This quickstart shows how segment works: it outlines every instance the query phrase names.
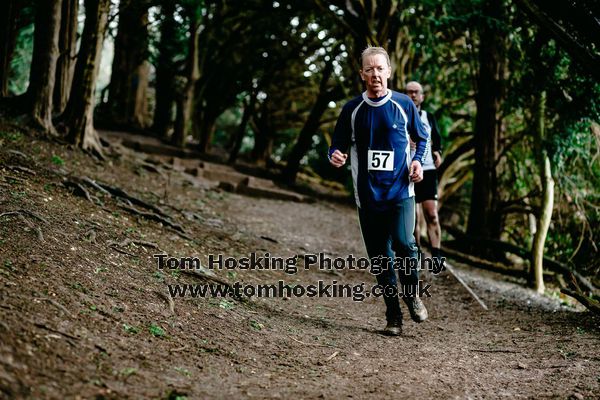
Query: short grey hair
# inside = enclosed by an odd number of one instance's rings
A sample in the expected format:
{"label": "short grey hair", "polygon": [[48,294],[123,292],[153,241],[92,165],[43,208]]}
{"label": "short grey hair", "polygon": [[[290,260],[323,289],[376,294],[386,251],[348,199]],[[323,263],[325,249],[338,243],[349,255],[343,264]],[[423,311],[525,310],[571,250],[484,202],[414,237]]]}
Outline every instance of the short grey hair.
{"label": "short grey hair", "polygon": [[419,86],[420,88],[420,92],[423,94],[425,90],[424,90],[423,86],[420,82],[416,81],[410,81],[406,84],[406,88],[408,88],[408,86],[412,84],[415,85],[415,84]]}
{"label": "short grey hair", "polygon": [[361,54],[361,67],[362,69],[364,59],[367,57],[377,55],[382,55],[385,57],[389,67],[391,68],[391,63],[389,55],[386,50],[382,47],[379,47],[369,46],[365,48]]}

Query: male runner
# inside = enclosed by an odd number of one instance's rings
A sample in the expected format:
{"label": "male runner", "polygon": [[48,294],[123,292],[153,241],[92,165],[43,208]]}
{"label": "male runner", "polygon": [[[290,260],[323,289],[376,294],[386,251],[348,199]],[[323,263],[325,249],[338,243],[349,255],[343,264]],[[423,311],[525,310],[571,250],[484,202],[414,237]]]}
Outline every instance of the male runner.
{"label": "male runner", "polygon": [[[350,155],[355,198],[357,204],[361,231],[368,255],[373,263],[379,257],[389,260],[398,257],[412,260],[411,267],[398,270],[403,294],[412,293],[412,297],[402,296],[415,323],[427,319],[427,310],[415,292],[418,287],[418,251],[413,234],[415,221],[414,184],[422,179],[422,161],[429,133],[423,127],[414,103],[406,95],[387,89],[387,81],[391,75],[391,63],[386,51],[379,47],[369,47],[362,52],[360,75],[366,86],[366,91],[348,102],[343,108],[337,122],[328,155],[331,164],[339,168],[345,164],[349,151]],[[398,296],[397,281],[395,271],[388,261],[377,278],[378,284],[386,288],[384,295],[387,324],[384,333],[396,336],[401,334],[402,318]],[[410,139],[417,144],[415,155],[410,158]]]}
{"label": "male runner", "polygon": [[[423,162],[423,180],[415,185],[415,200],[417,204],[417,215],[415,229],[415,238],[420,248],[420,222],[424,215],[427,227],[427,231],[431,247],[432,258],[441,258],[441,230],[438,216],[437,205],[438,194],[437,189],[438,182],[437,173],[437,169],[440,165],[442,161],[441,152],[441,138],[437,122],[433,114],[422,109],[422,104],[424,100],[424,92],[420,82],[412,81],[406,85],[406,94],[411,98],[419,112],[421,120],[425,128],[430,134]],[[419,204],[422,204],[422,213],[420,209]]]}

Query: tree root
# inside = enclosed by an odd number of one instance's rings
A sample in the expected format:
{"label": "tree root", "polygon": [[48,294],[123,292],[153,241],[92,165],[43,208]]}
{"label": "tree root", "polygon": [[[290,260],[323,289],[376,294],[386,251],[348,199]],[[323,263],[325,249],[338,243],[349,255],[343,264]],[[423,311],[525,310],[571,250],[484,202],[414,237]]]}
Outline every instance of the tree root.
{"label": "tree root", "polygon": [[[72,177],[63,181],[64,186],[73,190],[73,194],[85,198],[92,203],[101,205],[101,201],[87,190],[85,186],[96,190],[109,197],[112,197],[125,204],[117,204],[122,208],[131,213],[152,220],[159,222],[175,230],[182,237],[187,240],[193,240],[187,234],[186,230],[180,225],[172,221],[172,217],[160,208],[136,197],[128,193],[121,188],[98,182],[84,176],[85,177]],[[153,212],[142,211],[133,206],[141,206]],[[133,255],[116,249],[114,249],[124,254]]]}
{"label": "tree root", "polygon": [[175,303],[172,297],[171,296],[166,294],[161,291],[155,291],[155,292],[159,297],[163,299],[167,302],[169,307],[169,310],[174,316],[175,312]]}
{"label": "tree root", "polygon": [[235,292],[229,283],[221,279],[214,275],[209,274],[205,272],[201,269],[180,269],[181,273],[187,275],[201,279],[211,281],[219,284],[223,286],[226,290],[231,292],[233,297],[237,300],[243,302],[249,301],[244,297],[239,295],[235,295]]}
{"label": "tree root", "polygon": [[85,237],[87,241],[91,242],[89,243],[97,244],[96,237],[96,232],[94,229],[90,229],[85,233]]}
{"label": "tree root", "polygon": [[90,194],[89,193],[80,183],[72,181],[66,181],[63,183],[65,187],[73,189],[73,194],[80,197],[85,197],[89,202],[94,203]]}
{"label": "tree root", "polygon": [[152,242],[138,240],[126,239],[119,243],[115,241],[110,241],[107,246],[120,253],[135,257],[139,257],[139,255],[133,254],[121,249],[128,247],[131,244],[146,247],[154,248],[162,252],[162,251],[158,245]]}
{"label": "tree root", "polygon": [[29,159],[29,157],[25,154],[19,151],[15,150],[8,150],[7,153],[15,155],[21,157],[25,159]]}
{"label": "tree root", "polygon": [[28,168],[18,165],[7,165],[6,167],[11,170],[14,171],[25,173],[35,176],[36,174],[36,172]]}
{"label": "tree root", "polygon": [[14,181],[17,182],[21,183],[25,182],[25,179],[11,175],[4,175],[4,179],[8,181],[9,179]]}
{"label": "tree root", "polygon": [[167,218],[171,217],[158,207],[129,194],[120,188],[97,182],[98,185],[114,196],[120,198],[129,200],[133,204],[149,209],[162,216]]}
{"label": "tree root", "polygon": [[46,298],[44,297],[42,298],[36,298],[36,299],[41,301],[45,301],[53,305],[57,308],[64,312],[66,315],[72,318],[73,318],[73,314],[65,307],[61,304],[54,300],[50,298]]}
{"label": "tree root", "polygon": [[139,215],[147,219],[154,220],[168,226],[181,233],[185,234],[186,232],[182,226],[178,224],[174,223],[168,219],[158,214],[154,213],[141,211],[133,207],[130,207],[126,205],[120,205],[120,207],[134,214]]}
{"label": "tree root", "polygon": [[105,194],[110,196],[110,192],[105,189],[101,186],[99,185],[93,180],[85,176],[81,178],[83,182]]}
{"label": "tree root", "polygon": [[44,223],[48,223],[48,221],[36,214],[28,210],[21,209],[19,210],[11,211],[0,214],[0,218],[4,216],[9,216],[14,215],[18,217],[21,221],[31,229],[35,231],[40,242],[45,242],[44,237],[41,228],[36,225],[25,217],[25,214]]}
{"label": "tree root", "polygon": [[[36,327],[48,330],[48,331],[56,333],[61,335],[69,339],[78,341],[81,339],[77,337],[62,331],[50,327],[43,323],[39,322],[32,322]],[[75,344],[69,341],[68,341],[71,345],[75,347]]]}
{"label": "tree root", "polygon": [[29,210],[23,209],[18,209],[20,210],[16,210],[15,212],[28,215],[33,218],[36,219],[41,222],[48,224],[48,221],[42,217],[35,213]]}

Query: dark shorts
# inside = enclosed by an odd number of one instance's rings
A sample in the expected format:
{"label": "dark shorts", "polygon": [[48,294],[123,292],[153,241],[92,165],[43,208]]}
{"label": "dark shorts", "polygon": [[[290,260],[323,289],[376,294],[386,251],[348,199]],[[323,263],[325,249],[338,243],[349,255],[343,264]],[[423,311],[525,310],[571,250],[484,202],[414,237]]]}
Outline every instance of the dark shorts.
{"label": "dark shorts", "polygon": [[421,203],[427,200],[438,200],[437,188],[438,184],[437,175],[437,170],[433,169],[434,170],[425,170],[423,173],[423,179],[421,182],[414,184],[415,194],[415,199],[416,203]]}

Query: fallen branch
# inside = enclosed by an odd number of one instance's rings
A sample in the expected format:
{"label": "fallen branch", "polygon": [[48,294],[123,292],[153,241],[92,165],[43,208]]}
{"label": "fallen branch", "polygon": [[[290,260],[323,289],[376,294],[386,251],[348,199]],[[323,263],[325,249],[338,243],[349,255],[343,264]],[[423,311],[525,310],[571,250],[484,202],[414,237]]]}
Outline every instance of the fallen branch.
{"label": "fallen branch", "polygon": [[446,263],[446,268],[455,278],[471,295],[480,305],[483,309],[488,310],[488,308],[485,304],[477,295],[456,272],[455,272],[453,267],[448,263]]}
{"label": "fallen branch", "polygon": [[526,277],[526,273],[525,271],[509,268],[500,263],[494,262],[468,254],[463,253],[457,250],[450,248],[447,246],[442,246],[441,249],[443,253],[458,260],[479,268],[512,276],[521,277]]}
{"label": "fallen branch", "polygon": [[[531,251],[512,244],[496,240],[481,238],[475,238],[462,232],[457,228],[443,224],[443,229],[449,233],[460,242],[480,247],[484,247],[516,255],[525,260],[530,260],[531,256]],[[544,256],[543,261],[544,267],[555,272],[560,273],[569,278],[572,273],[577,280],[577,283],[593,294],[598,294],[598,289],[589,280],[578,272],[572,269],[566,265]]]}
{"label": "fallen branch", "polygon": [[578,301],[588,309],[596,314],[600,314],[600,302],[592,298],[591,298],[580,292],[576,292],[567,288],[561,288],[561,292],[569,296],[574,298]]}
{"label": "fallen branch", "polygon": [[267,236],[261,235],[260,238],[271,242],[274,243],[280,243],[275,239],[271,238]]}

